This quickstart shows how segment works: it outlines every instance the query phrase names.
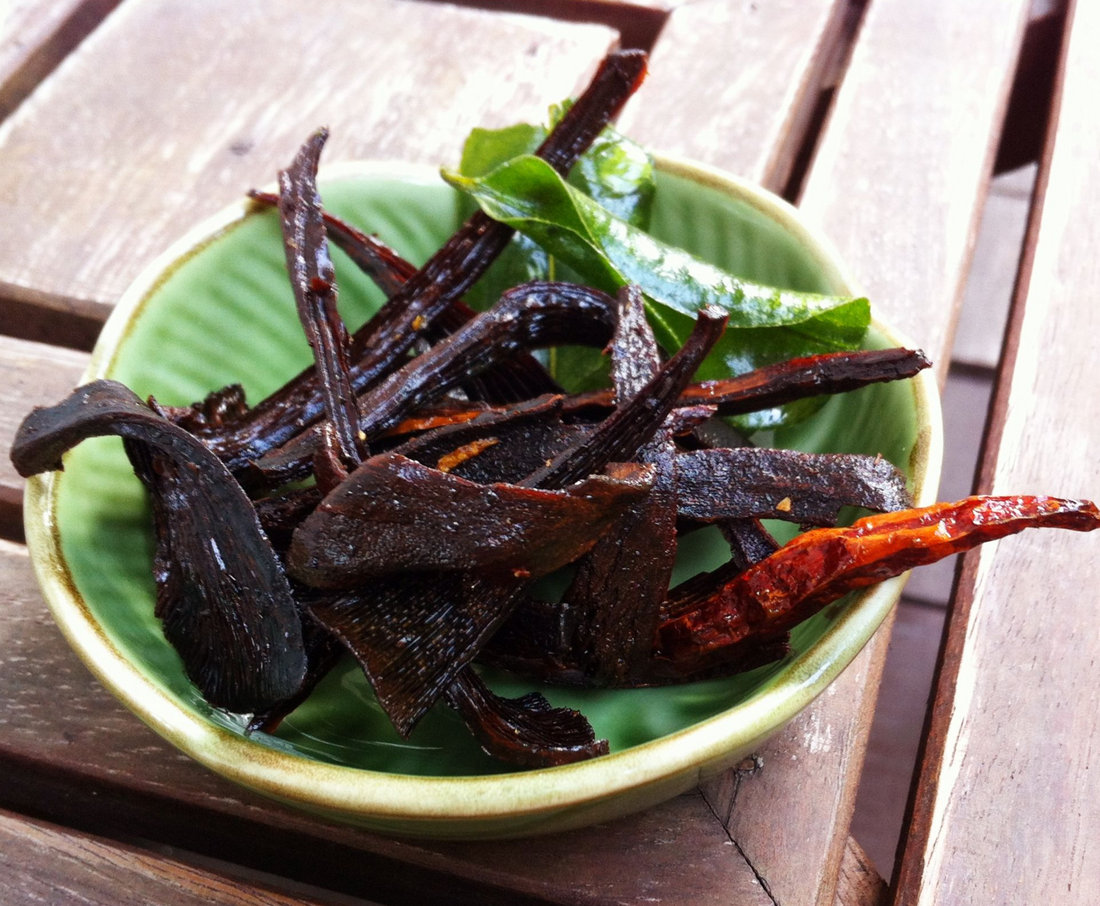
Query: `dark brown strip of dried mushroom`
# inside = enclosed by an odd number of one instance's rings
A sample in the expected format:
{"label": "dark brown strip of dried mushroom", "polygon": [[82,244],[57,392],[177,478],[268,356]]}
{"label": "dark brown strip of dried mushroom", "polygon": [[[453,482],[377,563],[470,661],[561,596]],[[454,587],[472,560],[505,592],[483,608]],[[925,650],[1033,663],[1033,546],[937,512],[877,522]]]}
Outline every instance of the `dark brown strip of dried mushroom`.
{"label": "dark brown strip of dried mushroom", "polygon": [[138,472],[152,494],[157,535],[157,611],[169,641],[179,653],[189,677],[213,706],[247,714],[266,710],[297,694],[307,670],[301,623],[288,581],[257,519],[253,506],[221,462],[191,435],[145,405],[128,388],[114,381],[97,381],[80,388],[57,406],[34,410],[21,425],[12,448],[12,461],[23,476],[62,468],[61,455],[85,439],[108,434],[130,440]]}
{"label": "dark brown strip of dried mushroom", "polygon": [[[507,616],[530,584],[527,580],[487,578],[460,572],[380,579],[330,605],[312,610],[319,621],[343,639],[368,674],[380,703],[399,732],[406,736],[428,709],[464,669]],[[610,462],[630,460],[659,428],[685,385],[721,334],[725,323],[724,315],[704,309],[683,348],[638,393],[597,426],[590,435],[520,483],[524,487],[559,489],[600,471]]]}

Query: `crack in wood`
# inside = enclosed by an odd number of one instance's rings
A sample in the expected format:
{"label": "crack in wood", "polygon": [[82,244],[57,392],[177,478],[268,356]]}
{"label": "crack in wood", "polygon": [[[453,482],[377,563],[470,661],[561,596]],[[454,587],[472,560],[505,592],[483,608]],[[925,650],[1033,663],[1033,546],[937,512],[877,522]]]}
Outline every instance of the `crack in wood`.
{"label": "crack in wood", "polygon": [[[740,843],[731,834],[728,827],[728,821],[723,821],[705,794],[700,790],[700,795],[708,809],[722,828],[723,832],[729,841],[736,849],[742,859],[753,875],[756,881],[774,906],[782,906],[772,891],[770,885],[766,879],[755,866]],[[741,781],[742,777],[738,776],[737,784],[734,793],[731,797],[731,808]],[[758,767],[752,770],[744,773],[753,773]],[[741,771],[734,769],[740,776]],[[751,760],[758,761],[754,756]]]}

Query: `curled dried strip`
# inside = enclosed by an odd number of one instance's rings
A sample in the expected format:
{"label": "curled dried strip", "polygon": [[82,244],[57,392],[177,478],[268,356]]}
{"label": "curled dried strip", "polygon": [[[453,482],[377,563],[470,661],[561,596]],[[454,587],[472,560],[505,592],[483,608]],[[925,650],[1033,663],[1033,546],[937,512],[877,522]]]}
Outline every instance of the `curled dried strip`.
{"label": "curled dried strip", "polygon": [[[395,448],[394,452],[428,465],[436,465],[447,460],[451,474],[480,483],[506,482],[516,483],[591,430],[587,426],[567,425],[560,421],[560,396],[545,396],[521,405],[508,412],[490,411],[472,421],[432,430]],[[455,453],[460,449],[465,454],[456,462]]]}
{"label": "curled dried strip", "polygon": [[[308,663],[306,675],[299,690],[294,696],[263,712],[254,714],[247,727],[247,733],[257,732],[274,733],[285,718],[307,700],[319,684],[338,663],[345,650],[341,642],[309,617],[307,612],[302,621],[304,644]],[[298,596],[303,596],[300,590]]]}
{"label": "curled dried strip", "polygon": [[[331,213],[322,211],[326,231],[330,240],[344,251],[363,272],[370,276],[388,298],[398,294],[418,269],[377,237],[369,236]],[[530,355],[519,355],[502,363],[479,379],[472,379],[462,385],[471,400],[482,399],[498,404],[517,402],[545,393],[560,392],[560,388],[538,362]],[[430,324],[428,340],[437,341],[457,331],[477,314],[460,300],[456,300]],[[280,196],[252,189],[248,196],[261,204],[277,205]],[[363,345],[368,342],[368,333],[383,326],[373,318],[357,335]]]}
{"label": "curled dried strip", "polygon": [[[736,415],[769,408],[813,396],[846,392],[869,384],[911,377],[931,365],[922,352],[897,348],[887,350],[829,353],[764,367],[737,377],[701,382],[689,385],[676,403],[677,410],[700,406],[712,406],[716,415]],[[413,415],[391,429],[389,433],[402,434],[472,419],[485,411],[484,407],[451,406],[438,408]],[[614,407],[614,390],[608,389],[563,396],[563,412],[568,416],[603,415]],[[683,428],[677,427],[675,433],[682,433]]]}
{"label": "curled dried strip", "polygon": [[[599,291],[571,284],[537,282],[522,285],[506,292],[493,308],[464,325],[462,329],[408,363],[361,397],[359,428],[369,442],[402,420],[409,413],[520,350],[567,343],[603,346],[609,338],[616,318],[615,301]],[[310,462],[319,443],[321,426],[316,426],[254,463],[249,483],[271,486],[308,475]]]}
{"label": "curled dried strip", "polygon": [[391,452],[368,458],[347,480],[325,498],[295,531],[286,562],[292,578],[316,588],[349,589],[372,577],[417,570],[480,569],[528,579],[544,575],[581,557],[629,505],[646,495],[653,483],[652,468],[632,464],[619,467],[607,476],[593,476],[563,490],[540,490],[503,483],[480,484],[428,467]]}
{"label": "curled dried strip", "polygon": [[[157,531],[158,611],[167,638],[180,654],[189,677],[213,706],[247,714],[271,708],[298,692],[306,672],[301,621],[286,578],[245,494],[220,461],[192,436],[146,406],[129,389],[114,381],[97,381],[80,388],[59,405],[33,411],[21,425],[12,448],[12,461],[22,476],[62,468],[61,455],[86,438],[113,434],[134,442],[141,477],[152,492]],[[140,458],[144,447],[154,448],[155,456]]]}
{"label": "curled dried strip", "polygon": [[337,310],[337,293],[334,268],[330,260],[316,179],[319,156],[328,137],[328,129],[320,129],[306,141],[289,167],[279,173],[279,208],[287,266],[300,320],[313,353],[325,411],[332,426],[331,439],[340,460],[350,467],[357,465],[366,450],[358,430],[358,412],[349,369],[347,331]]}
{"label": "curled dried strip", "polygon": [[[564,597],[581,611],[575,645],[586,673],[607,684],[618,685],[648,662],[662,602],[666,595],[676,556],[676,531],[679,473],[675,446],[667,420],[638,452],[639,461],[649,463],[654,471],[653,491],[630,505],[613,527],[578,564],[576,573]],[[646,317],[644,303],[638,287],[627,287],[620,296],[618,324],[609,348],[612,360],[611,374],[618,406],[643,389],[659,372],[661,361],[658,346]]]}
{"label": "curled dried strip", "polygon": [[[352,380],[358,393],[387,375],[413,345],[420,331],[466,291],[488,268],[512,238],[514,230],[477,212],[454,234],[351,341]],[[633,50],[610,53],[601,63],[592,81],[536,152],[564,176],[583,152],[637,88],[645,71],[646,55]],[[318,386],[307,370],[253,408],[232,427],[207,439],[208,444],[234,471],[284,443],[323,414]]]}
{"label": "curled dried strip", "polygon": [[716,663],[736,659],[756,634],[787,630],[846,593],[882,581],[911,569],[1033,527],[1049,527],[1088,531],[1100,528],[1100,512],[1092,502],[1042,497],[973,497],[957,502],[867,517],[846,528],[819,529],[802,534],[773,554],[728,581],[716,584],[710,597],[699,596],[698,606],[660,625],[656,645],[658,655],[680,672],[696,672]]}
{"label": "curled dried strip", "polygon": [[857,506],[876,511],[896,511],[912,505],[903,474],[882,457],[845,454],[810,454],[787,450],[741,447],[682,452],[676,458],[679,515],[704,522],[729,519],[772,518],[808,525],[822,526],[835,525],[841,506]]}
{"label": "curled dried strip", "polygon": [[600,469],[608,462],[630,460],[661,426],[702,360],[724,332],[727,317],[724,312],[708,306],[699,312],[692,332],[682,347],[633,398],[621,405],[595,428],[590,436],[561,453],[543,468],[534,473],[522,482],[527,486],[549,488],[564,486]]}
{"label": "curled dried strip", "polygon": [[541,694],[531,693],[514,700],[495,695],[472,670],[465,670],[448,690],[446,697],[449,704],[459,712],[482,747],[489,755],[512,763],[530,767],[549,767],[577,762],[609,753],[607,740],[598,740],[588,720],[579,712],[566,708],[553,708]]}
{"label": "curled dried strip", "polygon": [[[371,681],[380,704],[400,734],[407,735],[429,708],[469,664],[508,615],[530,585],[528,580],[494,578],[459,572],[382,578],[325,606],[312,609],[316,618],[345,641]],[[704,309],[683,347],[639,393],[626,402],[580,443],[561,453],[550,465],[520,482],[521,486],[555,489],[600,471],[611,461],[629,461],[658,429],[692,375],[720,336],[725,322],[724,315]]]}
{"label": "curled dried strip", "polygon": [[701,382],[688,389],[683,402],[717,405],[719,415],[738,415],[775,407],[810,397],[848,392],[874,383],[887,382],[908,378],[929,367],[931,363],[921,350],[894,349],[830,353],[794,359],[755,370],[735,378]]}

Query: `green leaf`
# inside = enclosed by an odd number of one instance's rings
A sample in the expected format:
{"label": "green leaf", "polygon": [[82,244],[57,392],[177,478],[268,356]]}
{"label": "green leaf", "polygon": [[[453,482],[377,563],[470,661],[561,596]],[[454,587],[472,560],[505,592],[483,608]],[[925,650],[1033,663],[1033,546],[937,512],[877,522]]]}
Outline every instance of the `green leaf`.
{"label": "green leaf", "polygon": [[[491,267],[464,295],[464,300],[477,311],[484,311],[491,307],[507,289],[526,282],[547,279],[551,268],[548,254],[531,239],[518,232]],[[510,159],[533,153],[545,138],[546,130],[540,126],[518,124],[497,130],[474,128],[466,139],[460,164],[460,172],[465,176],[476,178],[487,174]],[[478,207],[470,198],[463,198],[457,213],[461,223]]]}
{"label": "green leaf", "polygon": [[[656,190],[655,169],[652,157],[645,149],[609,125],[599,135],[569,174],[568,181],[570,185],[587,195],[616,217],[644,230],[649,228],[653,200]],[[550,125],[556,125],[572,105],[571,100],[551,107]],[[463,175],[483,176],[487,173],[470,174],[463,168]]]}
{"label": "green leaf", "polygon": [[[819,295],[763,286],[734,276],[684,251],[663,243],[614,215],[575,188],[566,184],[546,163],[530,155],[512,159],[486,175],[474,178],[445,171],[446,181],[475,199],[487,215],[515,227],[594,285],[612,293],[627,283],[637,283],[646,294],[649,315],[658,339],[667,349],[678,348],[687,336],[695,313],[705,305],[717,305],[729,314],[729,328],[700,371],[700,378],[732,375],[792,357],[857,347],[871,318],[868,300]],[[776,427],[806,413],[806,405],[741,419],[741,427]]]}
{"label": "green leaf", "polygon": [[[648,227],[655,189],[653,159],[643,148],[608,126],[599,135],[571,172],[570,183],[616,215],[636,226]],[[466,295],[466,301],[477,310],[485,310],[495,302],[503,291],[524,282],[548,278],[554,269],[546,253],[536,242],[519,233],[490,269]],[[534,153],[545,138],[548,130],[541,126],[519,124],[495,130],[474,128],[465,143],[459,169],[462,176],[476,178],[485,176],[509,160]],[[572,103],[568,101],[551,108],[551,124],[556,123]],[[459,211],[459,219],[465,219],[477,206],[468,199]]]}

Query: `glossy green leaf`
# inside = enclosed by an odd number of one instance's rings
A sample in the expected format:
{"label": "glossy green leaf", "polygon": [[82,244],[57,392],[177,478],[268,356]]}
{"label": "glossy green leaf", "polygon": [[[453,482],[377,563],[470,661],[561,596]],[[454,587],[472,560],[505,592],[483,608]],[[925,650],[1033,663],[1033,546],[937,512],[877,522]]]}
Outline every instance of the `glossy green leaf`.
{"label": "glossy green leaf", "polygon": [[[616,216],[561,179],[546,163],[530,155],[508,161],[487,175],[473,178],[454,173],[444,173],[448,182],[473,197],[489,216],[515,227],[579,273],[589,283],[611,292],[628,283],[639,284],[648,298],[650,317],[659,340],[668,349],[677,348],[685,339],[695,312],[705,305],[717,305],[729,314],[729,330],[703,367],[701,377],[737,373],[795,356],[856,347],[871,319],[868,301],[773,288],[742,279],[682,250],[661,242]],[[762,416],[760,426],[775,427],[807,413],[803,406]],[[742,427],[752,427],[751,420],[742,420]]]}
{"label": "glossy green leaf", "polygon": [[[641,147],[608,125],[570,172],[569,183],[623,220],[642,228],[648,228],[656,185],[652,157]],[[527,124],[519,124],[495,130],[476,128],[467,136],[458,170],[464,177],[481,178],[512,159],[534,153],[547,135],[546,127]],[[524,282],[548,278],[554,270],[546,252],[533,240],[519,233],[489,270],[467,294],[466,301],[476,309],[484,310],[492,305],[503,291]],[[551,107],[551,124],[556,123],[571,104],[567,102]],[[463,195],[465,203],[458,211],[462,220],[477,207],[475,203]],[[594,360],[587,365],[593,370],[599,370]],[[590,355],[579,349],[576,353],[582,357]]]}

